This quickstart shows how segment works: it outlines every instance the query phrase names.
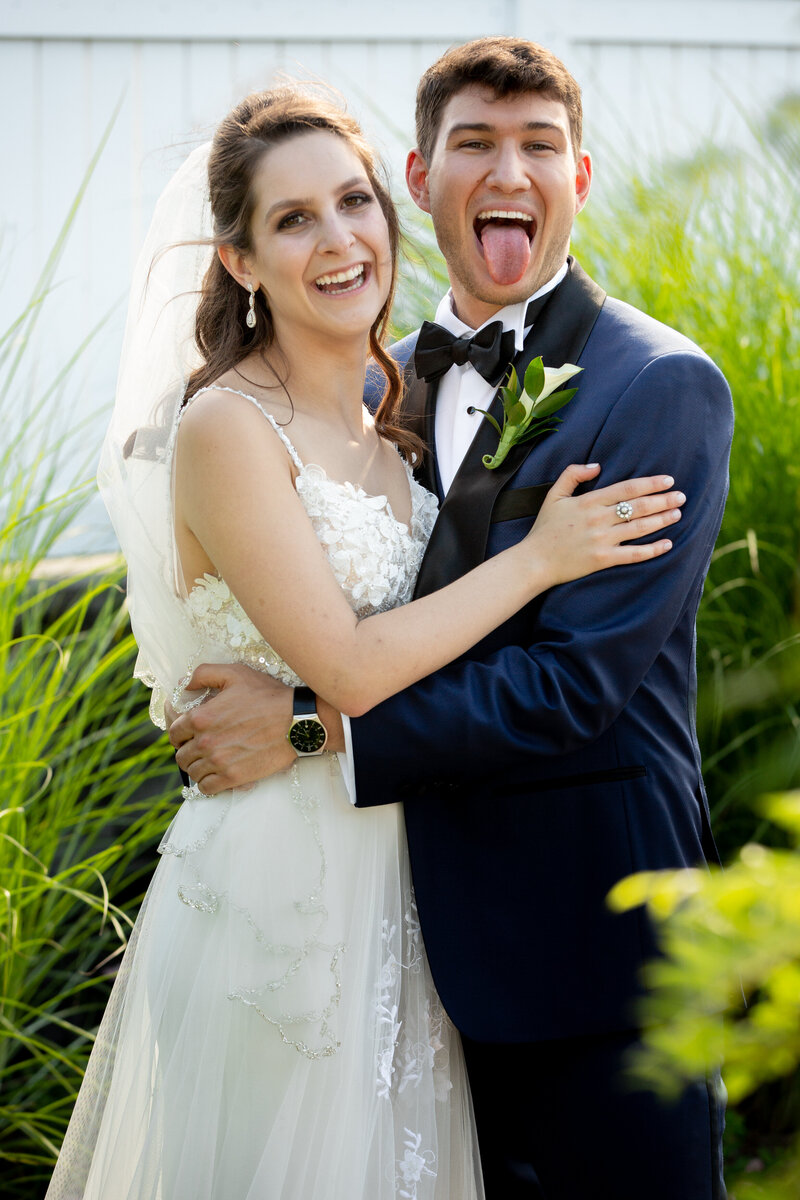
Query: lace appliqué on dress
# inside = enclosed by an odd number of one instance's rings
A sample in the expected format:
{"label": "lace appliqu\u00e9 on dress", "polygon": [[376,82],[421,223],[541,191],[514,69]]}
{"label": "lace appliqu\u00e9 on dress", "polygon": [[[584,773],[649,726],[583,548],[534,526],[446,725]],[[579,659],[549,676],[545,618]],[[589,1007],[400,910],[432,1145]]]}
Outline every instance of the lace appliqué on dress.
{"label": "lace appliqu\u00e9 on dress", "polygon": [[411,599],[416,578],[437,509],[436,500],[410,480],[412,491],[411,528],[397,521],[385,496],[373,496],[349,483],[343,484],[331,481],[321,467],[310,465],[298,476],[296,487],[338,581],[356,614],[362,618],[406,603]]}
{"label": "lace appliqu\u00e9 on dress", "polygon": [[416,904],[413,897],[405,914],[403,932],[385,919],[382,924],[382,939],[385,949],[385,957],[377,988],[376,1013],[382,1033],[377,1054],[376,1090],[379,1098],[390,1099],[419,1084],[429,1071],[432,1075],[437,1100],[445,1100],[450,1087],[448,1043],[443,1035],[447,1018],[440,1004],[426,999],[423,1028],[412,1028],[401,1010],[404,974],[419,973],[423,965],[423,946]]}
{"label": "lace appliqu\u00e9 on dress", "polygon": [[[340,958],[344,950],[343,944],[328,944],[322,938],[328,915],[325,903],[327,864],[317,816],[319,804],[312,792],[301,784],[299,764],[295,763],[289,771],[289,790],[292,804],[310,833],[318,856],[318,871],[310,889],[294,900],[293,907],[298,916],[309,919],[309,929],[302,942],[276,942],[271,939],[248,908],[236,902],[228,889],[217,890],[204,879],[202,856],[198,867],[193,860],[221,829],[235,804],[236,792],[225,793],[211,803],[195,785],[184,790],[184,807],[173,822],[159,847],[159,853],[185,860],[187,876],[178,888],[179,899],[188,906],[208,915],[215,915],[223,904],[242,918],[265,960],[279,964],[278,973],[261,986],[232,986],[228,993],[228,999],[240,1001],[277,1029],[283,1042],[311,1059],[327,1057],[339,1050],[339,1042],[329,1023],[338,1005],[341,994]],[[265,999],[276,995],[289,986],[311,956],[327,957],[331,992],[311,1008],[295,1011],[285,1008],[275,1013],[268,1012]],[[200,834],[187,841],[175,831],[189,814],[188,824],[196,833],[197,817],[200,821]],[[202,814],[210,809],[214,813],[206,823]],[[296,1033],[298,1025],[307,1032]]]}
{"label": "lace appliqu\u00e9 on dress", "polygon": [[398,1196],[403,1200],[418,1200],[418,1185],[422,1182],[423,1177],[436,1178],[436,1171],[431,1169],[435,1163],[435,1156],[431,1150],[421,1151],[422,1136],[406,1128],[405,1154],[402,1160],[398,1160],[395,1181]]}

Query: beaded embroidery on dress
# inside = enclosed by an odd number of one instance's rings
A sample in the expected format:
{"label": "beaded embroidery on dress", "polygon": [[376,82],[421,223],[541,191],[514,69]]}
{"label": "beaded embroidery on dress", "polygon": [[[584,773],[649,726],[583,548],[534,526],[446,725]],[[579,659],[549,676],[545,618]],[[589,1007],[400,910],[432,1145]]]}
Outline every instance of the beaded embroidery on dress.
{"label": "beaded embroidery on dress", "polygon": [[[425,959],[412,891],[402,815],[397,804],[357,811],[350,803],[335,754],[298,760],[289,772],[252,787],[207,798],[191,787],[162,842],[159,862],[115,985],[46,1200],[425,1200],[480,1200],[483,1196],[466,1077],[458,1039],[442,1011]],[[408,601],[436,512],[436,500],[409,477],[413,512],[408,527],[395,519],[385,498],[330,480],[321,468],[302,464],[282,429],[264,412],[297,465],[296,487],[336,577],[360,617]],[[199,661],[240,661],[294,685],[301,681],[262,638],[223,580],[208,575],[194,584],[181,609],[194,646],[185,679]]]}

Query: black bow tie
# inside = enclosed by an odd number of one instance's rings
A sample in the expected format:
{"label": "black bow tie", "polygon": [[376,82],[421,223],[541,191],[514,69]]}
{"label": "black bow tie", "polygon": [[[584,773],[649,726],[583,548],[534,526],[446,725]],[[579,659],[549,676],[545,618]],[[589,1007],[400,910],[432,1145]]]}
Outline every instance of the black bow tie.
{"label": "black bow tie", "polygon": [[515,335],[513,330],[504,332],[502,322],[498,320],[486,326],[473,335],[458,337],[440,325],[425,321],[421,327],[415,351],[415,369],[418,377],[428,381],[438,379],[453,365],[463,365],[468,362],[494,387],[498,386],[508,369],[515,351]]}
{"label": "black bow tie", "polygon": [[[414,362],[417,377],[429,381],[439,379],[452,365],[462,365],[468,362],[494,387],[498,387],[507,373],[516,352],[515,330],[503,331],[502,321],[496,320],[472,335],[458,337],[440,325],[426,321],[422,324],[416,345]],[[526,327],[530,325],[551,293],[531,302],[526,311]]]}

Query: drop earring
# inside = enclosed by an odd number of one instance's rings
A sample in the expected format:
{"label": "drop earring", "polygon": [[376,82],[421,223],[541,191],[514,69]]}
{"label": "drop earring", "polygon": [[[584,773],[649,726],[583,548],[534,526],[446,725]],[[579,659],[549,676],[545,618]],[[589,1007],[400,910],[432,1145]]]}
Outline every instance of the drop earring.
{"label": "drop earring", "polygon": [[255,297],[254,288],[252,282],[248,282],[249,294],[249,305],[246,317],[246,324],[248,328],[252,329],[256,326]]}

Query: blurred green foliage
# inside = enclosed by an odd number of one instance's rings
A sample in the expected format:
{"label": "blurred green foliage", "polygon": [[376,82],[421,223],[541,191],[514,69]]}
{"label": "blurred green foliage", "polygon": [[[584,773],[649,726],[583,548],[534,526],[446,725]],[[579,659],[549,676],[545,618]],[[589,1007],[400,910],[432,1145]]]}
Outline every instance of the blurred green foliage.
{"label": "blurred green foliage", "polygon": [[767,817],[792,834],[793,849],[776,849],[749,842],[724,870],[716,868],[638,874],[620,882],[611,893],[610,904],[620,911],[645,903],[661,929],[663,956],[647,968],[648,993],[641,1005],[648,1030],[648,1056],[640,1062],[638,1076],[652,1087],[674,1093],[685,1082],[724,1060],[726,1088],[734,1105],[760,1084],[792,1072],[800,1062],[800,854],[800,792],[768,798],[762,806]]}
{"label": "blurred green foliage", "polygon": [[[760,806],[766,818],[789,834],[793,848],[776,849],[753,843],[745,845],[727,868],[638,874],[620,882],[611,893],[610,904],[621,911],[645,904],[659,929],[663,957],[651,962],[646,971],[647,994],[641,1005],[646,1047],[631,1070],[637,1083],[670,1097],[690,1079],[701,1076],[721,1063],[731,1105],[737,1105],[762,1085],[796,1072],[800,1056],[800,791],[767,798]],[[767,1179],[757,1179],[752,1171],[735,1185],[738,1200],[760,1196],[781,1200],[794,1200],[800,1180],[800,1152],[789,1152]]]}

